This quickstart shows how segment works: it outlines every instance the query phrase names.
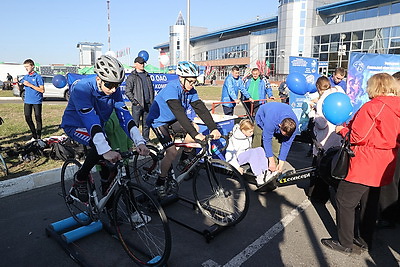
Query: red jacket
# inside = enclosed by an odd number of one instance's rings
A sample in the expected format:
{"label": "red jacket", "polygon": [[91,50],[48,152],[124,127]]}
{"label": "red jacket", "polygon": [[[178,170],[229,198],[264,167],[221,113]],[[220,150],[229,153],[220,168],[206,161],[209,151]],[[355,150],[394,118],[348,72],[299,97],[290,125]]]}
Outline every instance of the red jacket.
{"label": "red jacket", "polygon": [[355,156],[350,161],[350,166],[348,175],[345,180],[349,182],[361,184],[374,187],[378,187],[386,185],[392,182],[396,164],[397,151],[400,145],[400,97],[396,96],[379,96],[364,104],[356,114],[348,126],[342,129],[340,133],[343,137],[351,129],[350,139]]}

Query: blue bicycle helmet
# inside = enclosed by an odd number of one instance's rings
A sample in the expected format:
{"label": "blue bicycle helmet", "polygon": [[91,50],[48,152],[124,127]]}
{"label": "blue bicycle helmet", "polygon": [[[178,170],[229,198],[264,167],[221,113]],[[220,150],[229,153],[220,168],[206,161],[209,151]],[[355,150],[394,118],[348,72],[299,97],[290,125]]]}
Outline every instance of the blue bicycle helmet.
{"label": "blue bicycle helmet", "polygon": [[199,75],[199,67],[195,64],[189,61],[182,61],[178,63],[176,71],[176,74],[182,77],[198,77]]}

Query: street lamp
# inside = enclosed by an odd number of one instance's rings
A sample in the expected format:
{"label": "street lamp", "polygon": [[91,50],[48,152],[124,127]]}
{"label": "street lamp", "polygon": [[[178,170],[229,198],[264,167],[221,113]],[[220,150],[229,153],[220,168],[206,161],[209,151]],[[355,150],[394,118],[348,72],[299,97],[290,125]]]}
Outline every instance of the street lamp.
{"label": "street lamp", "polygon": [[339,62],[338,67],[341,67],[342,63],[342,56],[346,55],[346,47],[343,43],[345,38],[346,38],[346,35],[345,34],[341,34],[340,37],[340,43],[338,51],[339,58]]}

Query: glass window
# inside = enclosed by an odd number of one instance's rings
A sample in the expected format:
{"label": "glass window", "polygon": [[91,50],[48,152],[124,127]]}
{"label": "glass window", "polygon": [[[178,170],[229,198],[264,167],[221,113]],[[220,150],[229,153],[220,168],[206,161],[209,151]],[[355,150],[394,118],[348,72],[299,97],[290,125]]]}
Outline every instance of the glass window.
{"label": "glass window", "polygon": [[330,61],[334,60],[338,60],[338,53],[336,52],[334,53],[329,53],[329,59]]}
{"label": "glass window", "polygon": [[305,27],[305,19],[301,19],[300,22],[300,27]]}
{"label": "glass window", "polygon": [[337,52],[338,50],[338,45],[340,44],[336,43],[331,43],[330,46],[330,51],[333,52]]}
{"label": "glass window", "polygon": [[390,43],[390,47],[392,48],[396,47],[400,47],[400,38],[392,38]]}
{"label": "glass window", "polygon": [[386,5],[384,6],[380,6],[379,9],[379,16],[389,15],[390,9],[390,5]]}
{"label": "glass window", "polygon": [[384,48],[388,48],[389,46],[389,39],[383,39],[383,46]]}
{"label": "glass window", "polygon": [[373,45],[373,41],[371,40],[366,40],[368,41],[364,41],[363,44],[363,50],[367,50]]}
{"label": "glass window", "polygon": [[328,45],[321,45],[321,52],[324,52],[328,51]]}
{"label": "glass window", "polygon": [[313,48],[313,53],[319,53],[319,45],[314,45]]}
{"label": "glass window", "polygon": [[357,50],[361,49],[362,44],[361,40],[360,42],[352,42],[351,50]]}
{"label": "glass window", "polygon": [[305,19],[306,17],[306,11],[301,11],[300,16],[301,19]]}
{"label": "glass window", "polygon": [[272,48],[276,48],[276,42],[271,42],[270,45],[271,50]]}
{"label": "glass window", "polygon": [[320,36],[315,36],[314,39],[314,44],[320,44]]}
{"label": "glass window", "polygon": [[321,53],[319,56],[319,60],[322,61],[328,61],[328,53]]}
{"label": "glass window", "polygon": [[397,27],[392,27],[391,33],[391,37],[400,37],[400,26],[395,26]]}
{"label": "glass window", "polygon": [[352,35],[352,41],[364,40],[363,39],[363,31],[356,31],[358,32],[353,32]]}
{"label": "glass window", "polygon": [[314,53],[316,54],[313,54],[314,59],[315,58],[319,58],[319,54],[318,53]]}
{"label": "glass window", "polygon": [[367,10],[366,11],[366,18],[375,17],[379,16],[378,15],[378,8],[372,8]]}
{"label": "glass window", "polygon": [[350,41],[351,39],[351,33],[349,32],[343,33],[345,36],[344,41]]}
{"label": "glass window", "polygon": [[329,39],[330,36],[328,35],[325,35],[321,36],[321,43],[329,43],[330,42]]}
{"label": "glass window", "polygon": [[388,53],[391,54],[400,54],[400,48],[396,48],[392,49],[389,49]]}
{"label": "glass window", "polygon": [[351,13],[346,13],[344,16],[344,21],[350,21],[354,20],[354,12],[349,12]]}
{"label": "glass window", "polygon": [[364,19],[366,16],[366,14],[365,10],[362,10],[354,12],[354,19],[356,20],[360,19]]}
{"label": "glass window", "polygon": [[266,49],[269,49],[269,44],[271,43],[266,43],[265,46]]}
{"label": "glass window", "polygon": [[340,40],[340,34],[331,34],[331,42],[339,42]]}
{"label": "glass window", "polygon": [[391,7],[391,14],[400,13],[400,2],[398,3],[393,3]]}
{"label": "glass window", "polygon": [[305,31],[303,27],[301,30],[300,28],[300,35],[304,35]]}
{"label": "glass window", "polygon": [[375,29],[373,30],[366,30],[364,35],[364,39],[368,40],[369,39],[373,39],[376,35],[376,31]]}
{"label": "glass window", "polygon": [[387,28],[383,28],[381,32],[383,37],[386,38],[390,36],[390,28],[389,27]]}

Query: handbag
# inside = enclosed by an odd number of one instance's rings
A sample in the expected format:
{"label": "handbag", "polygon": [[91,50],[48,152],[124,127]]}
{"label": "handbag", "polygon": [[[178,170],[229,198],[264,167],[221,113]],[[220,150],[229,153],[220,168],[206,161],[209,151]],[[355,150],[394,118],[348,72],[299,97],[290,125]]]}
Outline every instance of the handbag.
{"label": "handbag", "polygon": [[350,158],[355,156],[353,151],[351,150],[350,145],[350,131],[349,131],[344,138],[340,147],[336,154],[333,156],[331,164],[331,174],[332,178],[336,179],[341,180],[345,179],[348,173]]}

